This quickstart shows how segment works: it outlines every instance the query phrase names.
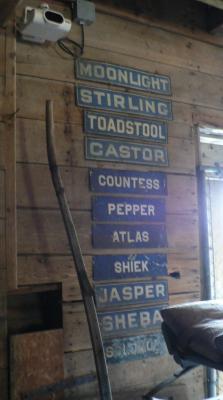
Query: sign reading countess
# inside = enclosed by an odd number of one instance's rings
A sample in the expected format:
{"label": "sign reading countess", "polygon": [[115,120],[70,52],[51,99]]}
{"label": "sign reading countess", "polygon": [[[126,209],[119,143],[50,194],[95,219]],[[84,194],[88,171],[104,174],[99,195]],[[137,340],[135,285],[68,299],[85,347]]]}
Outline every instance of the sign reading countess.
{"label": "sign reading countess", "polygon": [[123,170],[103,169],[97,168],[93,168],[89,170],[90,184],[90,188],[92,192],[113,193],[123,193],[151,195],[167,195],[167,183],[166,174],[161,172],[144,172]]}

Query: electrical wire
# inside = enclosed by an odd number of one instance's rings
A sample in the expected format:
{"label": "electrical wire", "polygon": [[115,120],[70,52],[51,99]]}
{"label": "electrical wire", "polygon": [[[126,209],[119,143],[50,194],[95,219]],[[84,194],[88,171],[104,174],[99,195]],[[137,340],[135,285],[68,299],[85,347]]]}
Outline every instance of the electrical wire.
{"label": "electrical wire", "polygon": [[[60,48],[60,49],[73,58],[76,58],[82,55],[84,51],[85,43],[84,25],[82,23],[81,26],[81,44],[69,38],[66,38],[58,40],[57,43]],[[79,52],[76,51],[78,50]]]}

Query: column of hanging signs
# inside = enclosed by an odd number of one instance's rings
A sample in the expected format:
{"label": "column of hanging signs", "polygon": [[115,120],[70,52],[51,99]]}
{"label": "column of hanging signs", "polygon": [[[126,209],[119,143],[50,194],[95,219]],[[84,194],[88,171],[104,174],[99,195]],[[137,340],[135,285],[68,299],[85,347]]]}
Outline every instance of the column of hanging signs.
{"label": "column of hanging signs", "polygon": [[[76,104],[84,109],[85,155],[86,160],[100,161],[124,164],[122,169],[93,168],[89,170],[89,182],[92,195],[92,244],[94,249],[101,249],[100,254],[93,257],[92,263],[96,302],[108,363],[128,362],[163,355],[165,351],[164,343],[160,330],[161,319],[159,312],[163,305],[168,304],[167,255],[159,252],[154,253],[154,249],[168,248],[165,219],[165,198],[167,191],[166,174],[162,172],[148,172],[148,167],[153,166],[161,168],[168,166],[168,157],[166,145],[168,136],[168,128],[166,120],[172,119],[172,108],[171,101],[148,94],[149,92],[162,95],[171,95],[170,81],[167,76],[156,75],[139,70],[90,60],[79,59],[76,64],[76,79],[97,82],[105,85],[80,84],[76,86]],[[120,90],[107,89],[107,85],[120,86]],[[141,165],[145,171],[134,170],[134,165]],[[141,95],[139,91],[148,92]]]}

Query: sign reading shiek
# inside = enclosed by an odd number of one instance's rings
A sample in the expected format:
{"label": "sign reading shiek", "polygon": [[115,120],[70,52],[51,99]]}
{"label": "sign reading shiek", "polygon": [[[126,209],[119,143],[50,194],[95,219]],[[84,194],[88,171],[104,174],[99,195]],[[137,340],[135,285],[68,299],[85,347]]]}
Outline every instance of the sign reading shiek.
{"label": "sign reading shiek", "polygon": [[172,120],[172,105],[171,101],[154,97],[138,95],[130,93],[125,92],[115,91],[94,87],[89,87],[82,85],[76,85],[76,102],[78,106],[82,107],[98,109],[112,111],[116,112],[142,115],[150,117],[154,117],[159,118],[166,120]]}
{"label": "sign reading shiek", "polygon": [[149,73],[148,72],[137,69],[115,65],[87,59],[78,58],[76,62],[76,79],[86,80],[105,83],[111,84],[115,86],[120,86],[139,90],[167,95],[171,95],[171,86],[169,77],[167,76]]}
{"label": "sign reading shiek", "polygon": [[132,254],[130,255],[97,255],[93,257],[93,277],[94,281],[120,280],[124,279],[139,278],[147,278],[153,276],[167,276],[167,254]]}

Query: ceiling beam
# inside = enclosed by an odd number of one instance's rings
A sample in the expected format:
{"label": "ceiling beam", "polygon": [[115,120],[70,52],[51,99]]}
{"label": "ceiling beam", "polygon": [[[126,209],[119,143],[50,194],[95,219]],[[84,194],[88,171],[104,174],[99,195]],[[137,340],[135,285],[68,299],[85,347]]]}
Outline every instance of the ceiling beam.
{"label": "ceiling beam", "polygon": [[210,6],[223,10],[223,0],[195,0],[201,2]]}
{"label": "ceiling beam", "polygon": [[22,0],[0,0],[0,11],[1,9],[0,16],[0,26],[4,26],[7,22],[8,20],[14,12],[16,7]]}

